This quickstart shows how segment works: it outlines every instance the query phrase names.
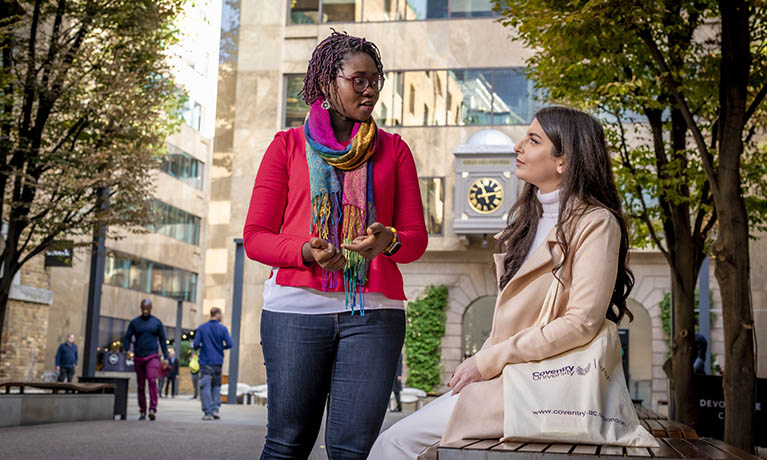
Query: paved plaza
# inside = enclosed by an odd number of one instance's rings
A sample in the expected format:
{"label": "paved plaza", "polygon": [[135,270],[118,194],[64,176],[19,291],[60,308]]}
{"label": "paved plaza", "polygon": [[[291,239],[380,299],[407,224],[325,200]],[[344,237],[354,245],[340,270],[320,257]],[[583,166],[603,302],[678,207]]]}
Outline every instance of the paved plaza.
{"label": "paved plaza", "polygon": [[[183,459],[258,459],[262,448],[266,430],[266,407],[253,405],[222,405],[220,421],[202,421],[199,400],[191,400],[187,394],[171,399],[160,399],[157,421],[138,421],[137,401],[134,394],[129,400],[129,420],[81,422],[16,427],[10,428],[0,428],[0,460],[70,459],[95,460],[131,460],[155,458],[164,460]],[[309,459],[313,460],[328,459],[324,449],[324,423],[322,431]],[[404,413],[387,413],[384,429],[409,413],[407,406]]]}

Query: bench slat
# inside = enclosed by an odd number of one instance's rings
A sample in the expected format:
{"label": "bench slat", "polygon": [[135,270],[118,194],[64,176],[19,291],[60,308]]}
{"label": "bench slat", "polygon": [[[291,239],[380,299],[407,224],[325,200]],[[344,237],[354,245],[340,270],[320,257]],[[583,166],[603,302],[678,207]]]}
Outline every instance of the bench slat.
{"label": "bench slat", "polygon": [[572,449],[576,446],[572,444],[552,444],[547,450],[546,448],[546,453],[556,453],[569,454]]}
{"label": "bench slat", "polygon": [[666,429],[660,423],[658,420],[651,420],[647,419],[646,422],[648,426],[650,431],[653,435],[655,437],[659,438],[666,437]]}
{"label": "bench slat", "polygon": [[602,446],[601,450],[600,451],[600,455],[621,456],[625,455],[622,447],[614,446]]}
{"label": "bench slat", "polygon": [[706,460],[712,458],[704,452],[697,449],[685,440],[681,439],[668,439],[667,441],[670,446],[680,454],[682,458],[700,458]]}
{"label": "bench slat", "polygon": [[759,460],[758,458],[742,450],[716,439],[710,438],[703,438],[703,442],[704,441],[716,448],[724,452],[730,456],[730,458],[735,458],[743,460]]}
{"label": "bench slat", "polygon": [[630,447],[626,447],[626,455],[632,457],[651,457],[651,454],[648,448]]}
{"label": "bench slat", "polygon": [[455,449],[463,449],[467,447],[482,441],[483,440],[476,439],[474,440],[460,440],[445,444],[439,447]]}
{"label": "bench slat", "polygon": [[704,452],[709,456],[714,459],[719,460],[725,460],[733,458],[726,453],[703,440],[699,439],[695,439],[689,440],[687,441],[698,449]]}
{"label": "bench slat", "polygon": [[654,457],[665,458],[671,458],[673,459],[680,458],[677,452],[673,449],[666,443],[664,439],[655,439],[661,446],[657,448],[649,448]]}
{"label": "bench slat", "polygon": [[516,451],[519,452],[534,452],[539,453],[544,451],[550,444],[544,443],[528,443],[523,446]]}
{"label": "bench slat", "polygon": [[665,437],[670,438],[683,439],[683,431],[680,425],[682,425],[675,422],[667,420],[658,420],[658,422],[665,430],[667,434]]}
{"label": "bench slat", "polygon": [[515,451],[526,443],[519,442],[503,442],[490,449],[496,451]]}
{"label": "bench slat", "polygon": [[464,449],[471,450],[488,450],[497,445],[501,443],[498,439],[488,439],[472,444]]}
{"label": "bench slat", "polygon": [[574,450],[573,448],[572,454],[593,455],[597,454],[597,450],[598,446],[592,445],[577,445]]}

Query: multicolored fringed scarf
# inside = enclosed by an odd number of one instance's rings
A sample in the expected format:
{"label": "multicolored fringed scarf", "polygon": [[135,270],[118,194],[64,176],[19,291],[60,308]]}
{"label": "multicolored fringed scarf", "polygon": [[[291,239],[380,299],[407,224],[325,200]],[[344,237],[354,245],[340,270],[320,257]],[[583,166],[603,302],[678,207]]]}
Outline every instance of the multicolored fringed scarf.
{"label": "multicolored fringed scarf", "polygon": [[[332,128],[329,112],[321,108],[322,100],[318,100],[311,107],[304,126],[307,159],[309,167],[312,209],[311,231],[337,247],[344,243],[350,243],[359,236],[366,234],[366,228],[376,221],[376,215],[373,196],[373,171],[370,159],[375,149],[377,126],[371,117],[367,122],[354,124],[351,142],[345,147],[338,142]],[[351,307],[353,313],[357,305],[364,316],[363,286],[367,283],[368,261],[358,253],[344,249],[346,261],[343,274],[347,308]],[[322,290],[336,289],[338,273],[322,270]]]}

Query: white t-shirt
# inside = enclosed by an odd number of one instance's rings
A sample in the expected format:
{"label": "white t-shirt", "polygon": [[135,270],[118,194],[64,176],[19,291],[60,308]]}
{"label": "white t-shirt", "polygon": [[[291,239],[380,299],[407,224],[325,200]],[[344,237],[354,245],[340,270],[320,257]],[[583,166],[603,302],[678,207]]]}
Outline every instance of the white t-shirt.
{"label": "white t-shirt", "polygon": [[[345,292],[325,292],[306,287],[281,286],[276,283],[276,277],[279,269],[274,267],[272,277],[265,282],[263,295],[264,301],[263,309],[268,311],[285,313],[306,314],[314,315],[319,314],[330,314],[343,313],[352,310],[345,305]],[[387,309],[405,309],[405,301],[388,299],[383,293],[364,293],[364,310]],[[359,309],[358,305],[355,310]]]}

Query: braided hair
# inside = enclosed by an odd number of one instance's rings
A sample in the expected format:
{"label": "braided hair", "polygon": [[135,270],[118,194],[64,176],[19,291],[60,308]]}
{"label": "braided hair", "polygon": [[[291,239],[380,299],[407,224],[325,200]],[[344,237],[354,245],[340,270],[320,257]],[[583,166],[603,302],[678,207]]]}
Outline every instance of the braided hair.
{"label": "braided hair", "polygon": [[314,102],[326,96],[323,92],[323,88],[329,88],[331,83],[335,81],[337,75],[343,64],[344,59],[348,53],[362,52],[368,54],[373,60],[379,73],[383,76],[383,67],[377,46],[364,38],[352,36],[345,32],[341,33],[331,29],[333,32],[316,47],[309,62],[304,81],[304,86],[300,93],[306,104],[311,106]]}

